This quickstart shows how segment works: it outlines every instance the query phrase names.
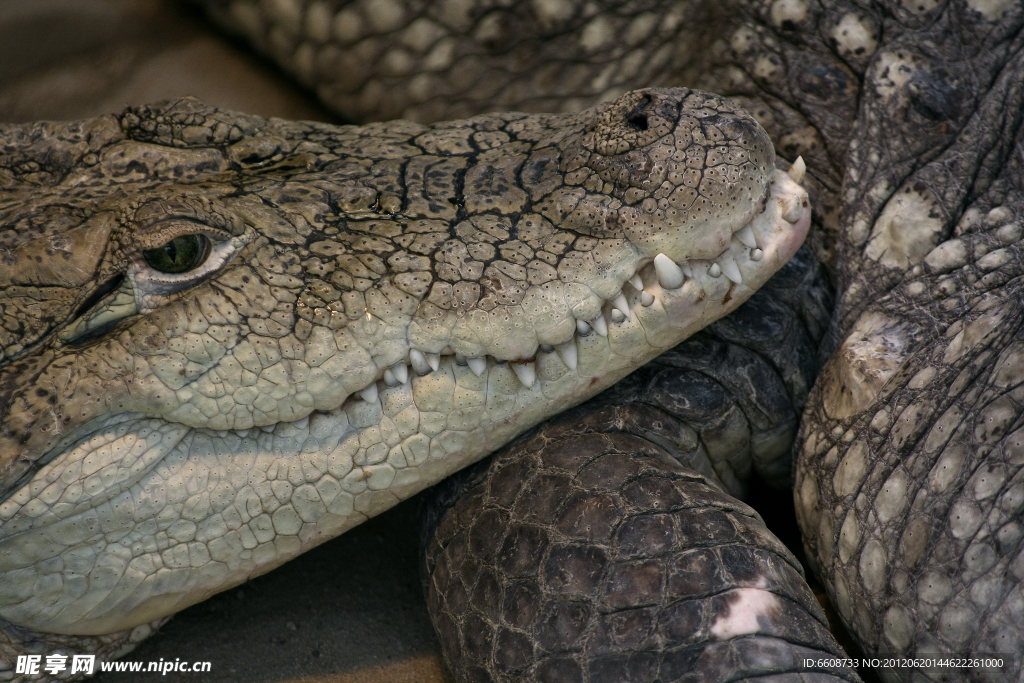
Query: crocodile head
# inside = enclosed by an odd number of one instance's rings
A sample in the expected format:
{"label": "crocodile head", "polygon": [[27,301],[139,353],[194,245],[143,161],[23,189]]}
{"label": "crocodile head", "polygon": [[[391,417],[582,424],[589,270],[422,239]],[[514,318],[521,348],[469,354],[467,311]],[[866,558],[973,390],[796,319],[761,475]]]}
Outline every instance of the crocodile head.
{"label": "crocodile head", "polygon": [[499,114],[427,127],[402,121],[358,127],[267,120],[213,109],[189,99],[82,122],[0,127],[0,616],[25,628],[64,634],[107,634],[160,618],[263,572],[342,532],[490,452],[534,424],[592,395],[741,303],[797,250],[811,220],[805,192],[774,165],[773,145],[750,116],[717,97],[689,90],[645,90],[576,115]]}

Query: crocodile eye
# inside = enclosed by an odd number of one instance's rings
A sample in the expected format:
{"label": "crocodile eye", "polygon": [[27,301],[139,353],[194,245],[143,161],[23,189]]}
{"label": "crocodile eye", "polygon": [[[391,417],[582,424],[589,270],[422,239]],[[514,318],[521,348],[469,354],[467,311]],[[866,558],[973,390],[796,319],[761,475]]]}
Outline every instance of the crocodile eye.
{"label": "crocodile eye", "polygon": [[159,247],[142,251],[142,255],[147,264],[155,270],[163,273],[174,274],[183,273],[196,269],[205,262],[210,252],[210,242],[206,236],[199,234],[190,234],[178,237]]}

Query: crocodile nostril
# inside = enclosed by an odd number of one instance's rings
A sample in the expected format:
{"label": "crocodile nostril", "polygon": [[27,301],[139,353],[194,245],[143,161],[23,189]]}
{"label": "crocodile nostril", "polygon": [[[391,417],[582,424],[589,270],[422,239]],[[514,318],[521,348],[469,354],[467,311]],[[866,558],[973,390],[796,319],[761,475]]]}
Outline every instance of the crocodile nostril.
{"label": "crocodile nostril", "polygon": [[641,131],[646,131],[648,128],[648,117],[644,114],[633,113],[627,118],[627,122],[635,129]]}

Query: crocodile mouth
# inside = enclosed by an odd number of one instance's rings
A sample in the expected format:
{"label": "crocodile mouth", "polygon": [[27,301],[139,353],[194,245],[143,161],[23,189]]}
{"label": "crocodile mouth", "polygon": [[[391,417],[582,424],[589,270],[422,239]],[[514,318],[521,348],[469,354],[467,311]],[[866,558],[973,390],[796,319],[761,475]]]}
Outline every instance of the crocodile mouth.
{"label": "crocodile mouth", "polygon": [[637,254],[614,294],[604,297],[553,344],[537,340],[529,357],[463,353],[457,340],[440,348],[406,343],[401,359],[381,366],[374,377],[332,407],[316,409],[302,417],[249,428],[211,429],[128,411],[86,425],[87,435],[63,441],[57,454],[0,505],[0,616],[21,626],[44,632],[88,635],[109,633],[152,622],[269,570],[377,514],[478,459],[553,414],[585,400],[712,321],[736,308],[794,254],[810,225],[810,208],[799,165],[787,173],[776,170],[770,179],[768,196],[715,257],[676,262],[662,254]]}
{"label": "crocodile mouth", "polygon": [[[427,376],[452,367],[467,368],[478,377],[484,377],[498,367],[507,366],[525,390],[531,390],[546,377],[537,368],[546,362],[545,357],[554,354],[568,370],[578,371],[582,350],[595,336],[607,338],[612,330],[627,336],[641,329],[651,344],[661,325],[656,318],[686,302],[695,304],[708,303],[717,295],[726,304],[734,296],[743,296],[741,289],[754,289],[761,285],[764,271],[773,272],[792,255],[788,248],[793,235],[800,235],[801,242],[809,226],[810,210],[807,194],[798,183],[804,175],[802,158],[789,173],[775,171],[757,208],[750,211],[745,222],[732,233],[728,246],[713,258],[688,260],[677,263],[664,254],[636,258],[632,275],[621,283],[613,296],[601,300],[596,317],[575,318],[575,328],[569,331],[568,338],[555,343],[537,342],[534,353],[517,358],[488,353],[473,355],[463,353],[449,342],[439,352],[410,343],[407,358],[380,369],[372,382],[352,395],[351,400],[378,401],[382,392],[408,384],[412,378]],[[779,232],[779,225],[790,227]]]}

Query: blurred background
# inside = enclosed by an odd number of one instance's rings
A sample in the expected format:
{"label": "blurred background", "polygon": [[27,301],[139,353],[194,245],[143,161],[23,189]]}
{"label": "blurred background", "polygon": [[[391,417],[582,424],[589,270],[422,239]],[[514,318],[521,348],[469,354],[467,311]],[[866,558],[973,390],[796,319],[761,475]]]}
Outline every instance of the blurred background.
{"label": "blurred background", "polygon": [[0,121],[67,120],[120,112],[126,105],[146,103],[191,94],[213,105],[267,116],[333,121],[337,118],[320,106],[310,93],[293,84],[272,65],[253,54],[243,43],[225,37],[205,20],[202,12],[186,3],[167,0],[0,0]]}

